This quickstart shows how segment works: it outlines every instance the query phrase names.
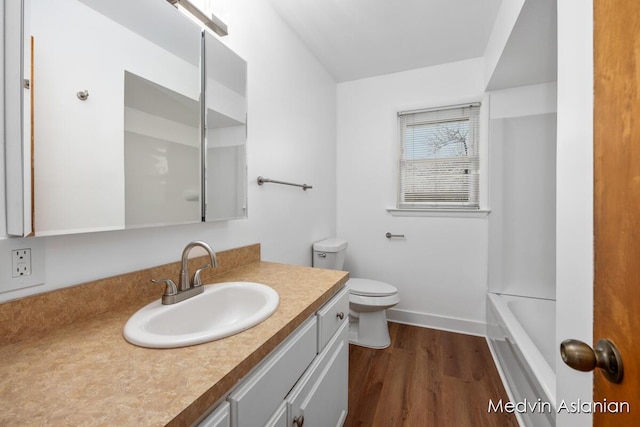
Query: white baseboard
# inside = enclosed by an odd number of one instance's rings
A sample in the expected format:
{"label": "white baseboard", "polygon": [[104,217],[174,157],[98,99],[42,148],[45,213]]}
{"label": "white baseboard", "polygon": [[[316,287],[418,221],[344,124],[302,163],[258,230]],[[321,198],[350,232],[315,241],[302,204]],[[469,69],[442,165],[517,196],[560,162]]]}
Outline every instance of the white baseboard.
{"label": "white baseboard", "polygon": [[412,311],[393,309],[388,309],[386,314],[388,321],[429,328],[478,336],[486,337],[486,322],[482,322],[465,319],[447,317]]}

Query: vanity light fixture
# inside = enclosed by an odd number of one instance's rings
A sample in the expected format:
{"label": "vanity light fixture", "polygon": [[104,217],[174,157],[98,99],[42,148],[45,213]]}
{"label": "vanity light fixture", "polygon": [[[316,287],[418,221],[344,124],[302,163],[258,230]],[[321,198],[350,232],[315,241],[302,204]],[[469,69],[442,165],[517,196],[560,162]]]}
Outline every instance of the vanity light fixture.
{"label": "vanity light fixture", "polygon": [[188,0],[167,0],[168,2],[177,7],[179,5],[213,31],[220,36],[224,36],[228,35],[227,25],[214,15],[207,16],[201,9]]}

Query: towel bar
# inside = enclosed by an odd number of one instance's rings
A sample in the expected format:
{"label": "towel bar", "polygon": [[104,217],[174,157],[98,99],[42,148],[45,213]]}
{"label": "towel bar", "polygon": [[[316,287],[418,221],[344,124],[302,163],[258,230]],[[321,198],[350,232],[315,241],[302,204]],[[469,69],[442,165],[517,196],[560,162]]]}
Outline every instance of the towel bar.
{"label": "towel bar", "polygon": [[303,184],[298,184],[281,181],[264,178],[260,175],[257,179],[257,181],[258,185],[262,185],[265,183],[273,183],[285,185],[301,187],[304,191],[313,188],[311,185]]}

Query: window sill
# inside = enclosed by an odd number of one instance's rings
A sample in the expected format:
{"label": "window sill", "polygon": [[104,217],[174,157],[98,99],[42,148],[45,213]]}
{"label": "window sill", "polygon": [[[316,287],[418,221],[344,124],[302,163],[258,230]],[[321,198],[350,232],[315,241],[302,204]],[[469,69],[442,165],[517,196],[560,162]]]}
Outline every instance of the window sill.
{"label": "window sill", "polygon": [[488,216],[491,211],[486,209],[476,210],[469,210],[449,208],[447,209],[409,209],[387,208],[387,210],[392,216],[401,217],[436,217],[459,218],[480,218]]}

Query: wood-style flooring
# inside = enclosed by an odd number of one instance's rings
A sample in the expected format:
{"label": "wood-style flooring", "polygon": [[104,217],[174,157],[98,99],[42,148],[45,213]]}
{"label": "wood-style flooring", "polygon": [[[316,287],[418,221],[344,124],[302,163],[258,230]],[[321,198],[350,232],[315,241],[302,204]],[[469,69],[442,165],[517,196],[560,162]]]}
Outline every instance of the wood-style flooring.
{"label": "wood-style flooring", "polygon": [[376,350],[350,345],[349,364],[349,411],[345,427],[361,426],[372,427],[410,426],[459,427],[471,426],[504,427],[518,425],[514,415],[506,413],[488,413],[488,399],[509,401],[484,338],[394,323],[389,323],[391,344],[386,350]]}

